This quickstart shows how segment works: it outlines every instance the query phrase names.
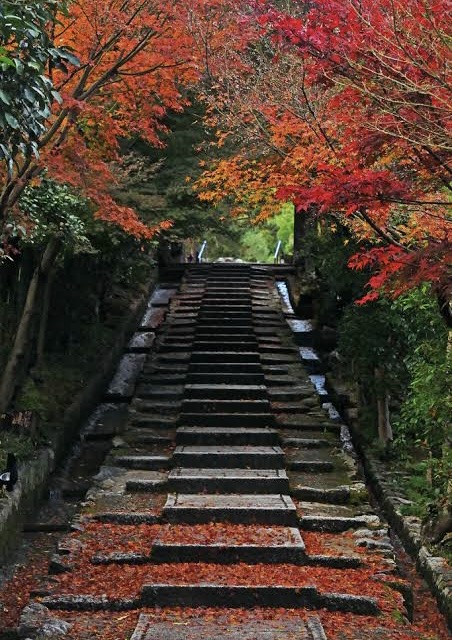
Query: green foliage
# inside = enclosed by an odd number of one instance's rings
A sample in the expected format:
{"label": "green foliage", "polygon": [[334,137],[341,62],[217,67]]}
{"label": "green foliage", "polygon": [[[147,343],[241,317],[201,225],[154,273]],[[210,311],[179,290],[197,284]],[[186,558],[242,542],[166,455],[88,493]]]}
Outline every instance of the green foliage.
{"label": "green foliage", "polygon": [[40,186],[26,187],[20,199],[20,208],[31,225],[30,231],[24,239],[27,243],[40,247],[44,246],[53,235],[62,239],[65,248],[75,252],[88,252],[93,249],[87,235],[87,226],[85,221],[88,217],[89,207],[87,200],[81,197],[67,185],[58,183],[50,179],[42,180]]}
{"label": "green foliage", "polygon": [[53,87],[47,68],[48,64],[64,69],[66,64],[78,65],[78,60],[69,50],[54,47],[48,32],[48,25],[55,22],[56,9],[64,10],[66,2],[60,2],[56,0],[37,0],[30,2],[23,0],[1,0],[0,5],[0,127],[2,131],[2,140],[0,144],[0,158],[6,162],[9,174],[13,172],[13,158],[17,153],[39,155],[39,139],[45,131],[53,100],[62,100]]}
{"label": "green foliage", "polygon": [[[406,348],[406,341],[400,316],[394,308],[390,301],[382,299],[376,302],[367,304],[363,306],[350,305],[343,314],[339,324],[339,339],[338,348],[352,376],[360,381],[363,386],[372,389],[380,394],[388,390],[398,392],[406,377],[406,371],[402,356]],[[384,368],[384,379],[379,381],[375,379],[375,368]],[[378,384],[384,384],[383,389],[377,389]]]}
{"label": "green foliage", "polygon": [[410,377],[408,392],[401,408],[400,425],[404,434],[415,440],[426,440],[431,448],[437,451],[441,448],[446,437],[452,435],[448,430],[452,413],[452,398],[450,392],[450,382],[452,370],[452,354],[448,346],[448,332],[439,314],[437,305],[428,285],[405,294],[396,303],[396,308],[402,315],[409,348],[405,361]]}
{"label": "green foliage", "polygon": [[313,264],[316,275],[316,286],[318,290],[318,302],[317,319],[321,324],[336,325],[344,309],[362,295],[362,291],[368,275],[352,270],[348,267],[349,258],[357,251],[357,246],[346,228],[342,226],[334,219],[321,221],[313,220],[311,224],[306,227],[302,241],[301,254],[309,257]]}

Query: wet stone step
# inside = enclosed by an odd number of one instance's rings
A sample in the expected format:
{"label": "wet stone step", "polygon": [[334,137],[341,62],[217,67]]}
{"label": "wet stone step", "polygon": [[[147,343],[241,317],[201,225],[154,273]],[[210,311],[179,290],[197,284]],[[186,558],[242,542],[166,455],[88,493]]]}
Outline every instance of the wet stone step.
{"label": "wet stone step", "polygon": [[318,398],[314,397],[305,398],[305,399],[297,403],[289,402],[275,401],[271,402],[271,406],[272,410],[278,413],[282,413],[290,415],[306,414],[311,408],[319,406]]}
{"label": "wet stone step", "polygon": [[279,640],[292,638],[298,640],[327,640],[319,619],[313,616],[305,622],[278,617],[278,621],[253,619],[248,621],[245,614],[241,613],[240,620],[231,621],[230,617],[224,616],[218,613],[215,623],[201,618],[190,619],[189,626],[183,617],[179,622],[157,622],[154,615],[141,614],[138,624],[130,640]]}
{"label": "wet stone step", "polygon": [[124,441],[131,446],[159,444],[166,446],[174,441],[174,429],[166,432],[160,432],[159,430],[143,429],[130,429],[122,435]]}
{"label": "wet stone step", "polygon": [[168,429],[178,426],[178,422],[177,417],[169,416],[168,415],[148,414],[137,412],[131,413],[129,422],[132,426],[145,428]]}
{"label": "wet stone step", "polygon": [[155,361],[159,364],[163,365],[168,364],[181,364],[188,363],[190,359],[190,351],[178,353],[169,352],[171,353],[161,353],[157,354]]}
{"label": "wet stone step", "polygon": [[154,343],[155,339],[155,334],[149,331],[145,332],[141,331],[142,332],[136,332],[132,337],[127,346],[127,351],[130,352],[143,353],[147,353],[152,347]]}
{"label": "wet stone step", "polygon": [[220,447],[210,446],[182,445],[175,448],[173,455],[173,460],[175,465],[183,467],[214,468],[241,468],[248,467],[252,469],[282,469],[284,464],[284,455],[282,449],[277,446],[270,447],[246,445],[242,446],[229,446],[225,445]]}
{"label": "wet stone step", "polygon": [[214,360],[210,362],[203,361],[199,362],[191,361],[189,367],[189,373],[205,373],[209,374],[213,373],[246,374],[259,374],[263,375],[263,369],[257,359],[253,361],[249,360],[245,360],[241,362],[228,362],[219,357],[218,360]]}
{"label": "wet stone step", "polygon": [[127,492],[134,492],[155,493],[166,492],[168,488],[166,474],[154,472],[153,476],[142,476],[132,477],[126,480],[125,488]]}
{"label": "wet stone step", "polygon": [[228,303],[233,302],[231,303],[243,304],[251,301],[251,294],[250,290],[241,292],[237,291],[225,291],[213,290],[209,287],[207,291],[203,297],[203,304],[211,305],[217,302],[220,304],[224,304],[225,300]]}
{"label": "wet stone step", "polygon": [[168,469],[171,464],[171,458],[167,456],[129,455],[124,455],[120,456],[114,456],[113,460],[116,465],[124,468],[136,470],[151,470]]}
{"label": "wet stone step", "polygon": [[267,398],[267,393],[265,385],[245,385],[233,384],[229,385],[223,384],[187,384],[185,387],[185,398],[197,399],[195,398],[207,399],[211,398],[215,399],[228,398],[238,399],[243,398],[253,399]]}
{"label": "wet stone step", "polygon": [[304,515],[299,520],[299,525],[302,530],[309,531],[315,531],[329,533],[341,533],[353,529],[366,528],[380,526],[379,520],[374,516],[358,516],[354,517],[340,516],[310,515]]}
{"label": "wet stone step", "polygon": [[151,399],[142,399],[135,397],[132,403],[133,409],[142,412],[153,413],[157,413],[162,415],[175,414],[178,412],[183,402],[171,399],[166,402],[164,401],[158,402]]}
{"label": "wet stone step", "polygon": [[235,342],[243,340],[251,340],[257,341],[254,331],[250,330],[246,331],[242,330],[239,332],[222,332],[218,331],[218,327],[208,331],[196,331],[195,337],[197,342],[204,341],[208,341],[212,339],[216,339],[220,342]]}
{"label": "wet stone step", "polygon": [[273,493],[289,493],[289,482],[285,471],[281,469],[256,469],[230,468],[226,469],[214,468],[196,468],[172,469],[168,477],[170,491],[189,493],[205,492],[210,493],[218,492],[225,493],[256,493],[260,494]]}
{"label": "wet stone step", "polygon": [[370,615],[378,615],[380,611],[376,602],[373,598],[343,594],[322,594],[313,586],[296,587],[278,586],[239,586],[216,584],[194,584],[186,585],[161,584],[157,585],[144,585],[140,596],[143,604],[150,606],[222,607],[226,601],[229,607],[239,608],[266,607],[280,607],[321,609]]}
{"label": "wet stone step", "polygon": [[291,485],[291,495],[303,501],[314,501],[319,503],[323,503],[342,505],[350,503],[350,489],[346,486],[338,486],[334,488],[325,488],[325,489],[309,486]]}
{"label": "wet stone step", "polygon": [[256,495],[206,494],[183,494],[179,493],[169,495],[163,510],[164,515],[168,522],[192,524],[214,522],[231,522],[237,524],[263,524],[295,527],[297,524],[296,507],[289,495],[273,494]]}
{"label": "wet stone step", "polygon": [[225,312],[229,314],[233,314],[239,312],[243,312],[250,313],[252,309],[251,301],[247,303],[241,301],[229,300],[228,299],[227,303],[223,300],[216,300],[212,299],[207,302],[203,302],[200,308],[200,313],[205,314],[211,312],[217,313],[221,312]]}
{"label": "wet stone step", "polygon": [[187,374],[186,380],[187,384],[196,384],[207,385],[208,383],[217,384],[222,384],[226,385],[231,384],[239,384],[243,386],[250,386],[259,385],[265,383],[265,375],[262,373],[190,373]]}
{"label": "wet stone step", "polygon": [[266,374],[265,379],[269,395],[273,389],[271,388],[284,386],[290,388],[296,381],[293,376],[287,375],[282,375]]}
{"label": "wet stone step", "polygon": [[276,430],[268,428],[242,428],[238,427],[234,428],[222,427],[179,427],[176,433],[176,443],[180,445],[202,445],[206,446],[211,445],[265,445],[269,446],[279,444],[279,436]]}
{"label": "wet stone step", "polygon": [[226,322],[225,318],[225,314],[218,313],[213,315],[200,315],[197,322],[197,326],[200,328],[208,327],[213,330],[223,330],[232,329],[232,327],[242,327],[244,322],[252,322],[252,317],[250,313],[245,314],[245,318],[243,315],[229,314]]}
{"label": "wet stone step", "polygon": [[136,397],[142,399],[158,398],[163,399],[178,399],[182,397],[184,390],[184,385],[174,385],[170,386],[144,383],[140,383],[137,387],[136,392]]}
{"label": "wet stone step", "polygon": [[214,399],[207,397],[208,398],[190,399],[184,399],[182,403],[182,413],[189,413],[201,412],[210,413],[232,413],[237,412],[264,413],[269,413],[270,403],[266,400],[250,400],[246,399],[230,400]]}
{"label": "wet stone step", "polygon": [[240,351],[249,351],[256,350],[258,345],[257,340],[242,340],[238,342],[234,342],[230,341],[225,343],[215,336],[208,340],[194,340],[192,347],[194,351],[209,351],[218,352],[235,350]]}
{"label": "wet stone step", "polygon": [[244,322],[253,320],[253,314],[251,308],[242,309],[227,307],[229,308],[221,308],[217,307],[208,309],[204,307],[199,310],[198,319],[198,326],[203,324],[203,321],[209,324],[213,323],[217,320],[219,320],[223,326],[231,320],[239,321],[241,325]]}
{"label": "wet stone step", "polygon": [[178,426],[206,426],[204,427],[219,426],[240,427],[246,424],[252,427],[270,427],[274,425],[274,419],[271,414],[263,413],[244,413],[240,412],[232,413],[213,413],[198,412],[194,413],[182,412],[179,417]]}
{"label": "wet stone step", "polygon": [[324,448],[331,447],[332,441],[325,438],[289,438],[285,437],[281,439],[284,446],[292,446],[305,449]]}
{"label": "wet stone step", "polygon": [[239,352],[229,351],[194,351],[191,355],[191,363],[225,362],[226,363],[249,363],[251,362],[260,363],[260,354],[256,351],[243,351]]}
{"label": "wet stone step", "polygon": [[329,461],[321,460],[291,460],[286,463],[287,468],[295,471],[321,473],[330,472],[334,470],[334,466],[333,462]]}
{"label": "wet stone step", "polygon": [[269,395],[271,400],[280,402],[283,401],[292,401],[314,396],[316,395],[313,388],[309,383],[305,385],[300,385],[294,386],[281,388],[275,387],[269,390]]}
{"label": "wet stone step", "polygon": [[159,353],[174,352],[188,352],[193,346],[193,341],[189,342],[185,341],[181,342],[169,340],[165,340],[165,341],[159,344],[157,350]]}
{"label": "wet stone step", "polygon": [[140,322],[139,328],[144,331],[153,331],[159,327],[163,322],[165,318],[167,312],[166,308],[160,308],[149,306],[145,312]]}
{"label": "wet stone step", "polygon": [[250,541],[240,541],[219,539],[215,539],[215,533],[211,533],[209,538],[195,543],[175,542],[165,529],[153,543],[152,556],[155,562],[171,563],[180,562],[188,563],[195,562],[220,564],[245,563],[281,563],[304,564],[306,560],[304,543],[298,529],[289,527],[283,528],[262,527],[262,542],[257,535]]}
{"label": "wet stone step", "polygon": [[182,385],[186,380],[186,374],[168,374],[164,375],[152,374],[142,374],[140,377],[141,384],[144,386],[174,385],[176,388]]}

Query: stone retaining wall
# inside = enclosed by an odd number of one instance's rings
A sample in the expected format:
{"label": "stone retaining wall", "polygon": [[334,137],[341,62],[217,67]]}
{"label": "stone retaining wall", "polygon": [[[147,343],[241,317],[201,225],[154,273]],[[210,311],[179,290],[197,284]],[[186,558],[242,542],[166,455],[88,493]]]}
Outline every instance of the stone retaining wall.
{"label": "stone retaining wall", "polygon": [[20,479],[13,492],[0,494],[0,565],[9,561],[21,537],[24,523],[29,515],[39,507],[46,490],[50,474],[67,453],[79,429],[98,403],[108,383],[112,377],[129,338],[135,329],[144,311],[151,292],[156,284],[156,273],[153,272],[147,287],[147,292],[131,305],[127,314],[117,331],[115,343],[99,364],[98,372],[91,378],[64,413],[61,425],[55,432],[51,446],[38,449],[34,456],[20,464],[19,469]]}

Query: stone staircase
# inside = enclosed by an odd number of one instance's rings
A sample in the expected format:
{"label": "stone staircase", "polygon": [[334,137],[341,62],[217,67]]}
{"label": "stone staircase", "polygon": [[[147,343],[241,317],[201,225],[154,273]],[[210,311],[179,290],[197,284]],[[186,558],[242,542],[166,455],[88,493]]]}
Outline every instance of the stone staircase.
{"label": "stone staircase", "polygon": [[[49,609],[60,611],[142,611],[132,640],[229,639],[275,640],[285,638],[325,640],[321,612],[340,612],[358,616],[379,616],[382,602],[365,582],[374,571],[384,594],[389,582],[398,594],[393,553],[380,521],[370,507],[364,485],[359,480],[353,458],[342,451],[341,424],[328,417],[305,370],[281,306],[274,279],[267,269],[255,265],[192,265],[157,328],[150,315],[142,329],[156,334],[156,341],[135,338],[136,351],[147,354],[124,427],[113,439],[114,447],[86,500],[86,512],[76,536],[83,548],[90,549],[90,523],[115,529],[125,527],[150,527],[143,549],[128,551],[126,543],[99,549],[89,557],[90,568],[63,541],[56,585],[40,599]],[[222,623],[199,617],[191,620],[189,631],[149,613],[149,608],[218,608],[218,621],[222,620],[222,610],[240,609],[241,615],[225,631]],[[120,597],[103,586],[121,565],[125,579],[141,581]],[[311,551],[304,538],[315,535],[339,539],[332,552]],[[288,612],[277,621],[252,618],[255,608],[281,608]],[[348,532],[346,545],[341,547],[342,533]]]}

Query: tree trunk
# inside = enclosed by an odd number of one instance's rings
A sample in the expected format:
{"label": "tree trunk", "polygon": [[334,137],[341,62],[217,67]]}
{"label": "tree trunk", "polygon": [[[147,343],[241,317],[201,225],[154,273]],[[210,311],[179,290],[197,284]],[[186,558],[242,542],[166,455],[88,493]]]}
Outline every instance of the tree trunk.
{"label": "tree trunk", "polygon": [[392,427],[390,422],[389,401],[389,395],[384,386],[384,370],[381,368],[375,368],[375,373],[377,392],[376,390],[377,398],[378,433],[380,441],[381,441],[385,444],[393,440],[393,436]]}
{"label": "tree trunk", "polygon": [[52,287],[55,271],[52,267],[45,278],[43,300],[42,308],[40,317],[36,351],[36,359],[35,366],[39,369],[44,365],[45,345],[51,296]]}
{"label": "tree trunk", "polygon": [[62,241],[58,237],[54,237],[49,240],[39,263],[35,270],[29,285],[26,298],[12,348],[2,376],[0,387],[0,414],[5,413],[14,395],[20,376],[20,369],[27,352],[32,322],[39,300],[39,293],[43,279],[47,276],[55,261]]}

